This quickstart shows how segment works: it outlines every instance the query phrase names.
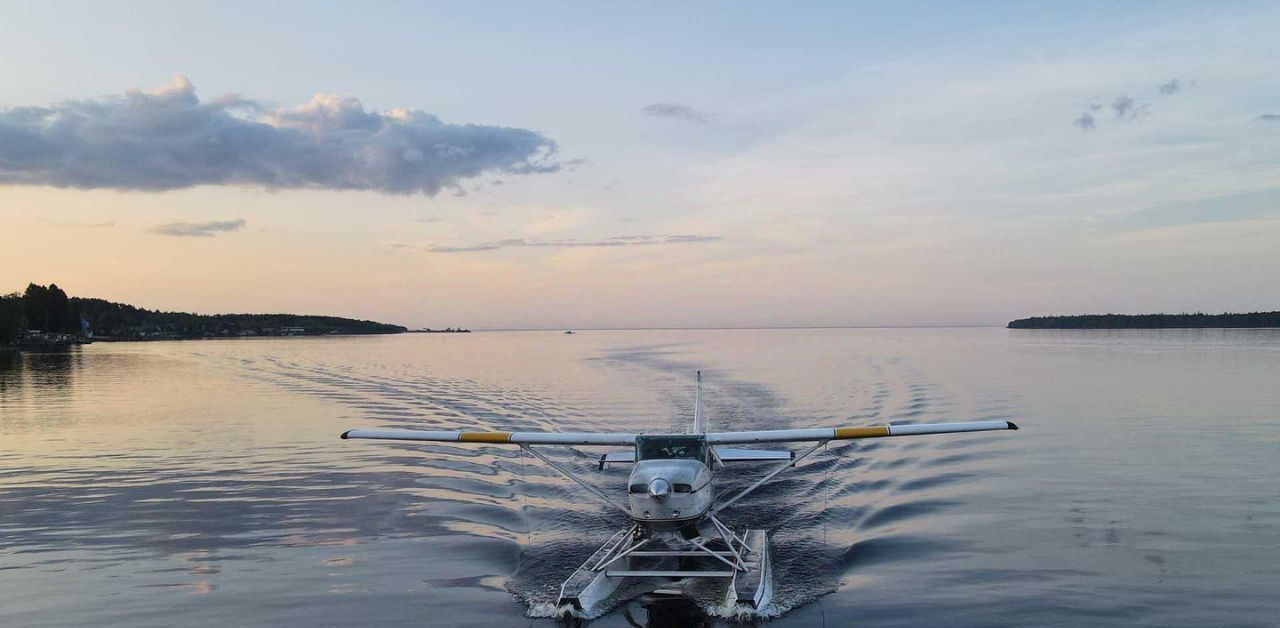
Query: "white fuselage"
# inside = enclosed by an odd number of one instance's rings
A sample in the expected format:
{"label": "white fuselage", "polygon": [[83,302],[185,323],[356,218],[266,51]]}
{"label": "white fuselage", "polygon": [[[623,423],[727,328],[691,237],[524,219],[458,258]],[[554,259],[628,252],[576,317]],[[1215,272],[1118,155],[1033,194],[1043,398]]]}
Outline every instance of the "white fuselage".
{"label": "white fuselage", "polygon": [[685,459],[654,459],[635,462],[628,484],[629,506],[632,518],[643,527],[655,530],[671,530],[698,523],[707,514],[714,500],[710,469],[699,460]]}

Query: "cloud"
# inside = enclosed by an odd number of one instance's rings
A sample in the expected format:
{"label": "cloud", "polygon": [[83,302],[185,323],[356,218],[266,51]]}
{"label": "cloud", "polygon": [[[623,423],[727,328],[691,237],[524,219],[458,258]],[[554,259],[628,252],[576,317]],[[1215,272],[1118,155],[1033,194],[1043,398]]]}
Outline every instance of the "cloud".
{"label": "cloud", "polygon": [[654,117],[673,118],[703,124],[710,122],[712,115],[698,110],[686,104],[678,103],[655,103],[644,107],[641,111],[645,115]]}
{"label": "cloud", "polygon": [[[1149,113],[1151,105],[1146,103],[1140,105],[1132,98],[1126,95],[1119,95],[1110,105],[1115,115],[1115,120],[1133,120]],[[1097,129],[1097,118],[1090,112],[1096,112],[1101,110],[1104,106],[1094,103],[1088,106],[1089,110],[1081,114],[1081,116],[1073,120],[1072,124],[1086,131]],[[1160,86],[1162,93],[1171,84],[1175,86],[1171,89],[1177,90],[1177,78],[1169,83]]]}
{"label": "cloud", "polygon": [[1129,116],[1135,109],[1135,103],[1133,99],[1123,95],[1116,98],[1111,105],[1117,118],[1123,119]]}
{"label": "cloud", "polygon": [[1280,114],[1263,114],[1254,119],[1257,121],[1280,121]]}
{"label": "cloud", "polygon": [[225,221],[212,221],[200,223],[193,223],[177,222],[158,225],[150,229],[150,233],[169,236],[190,237],[212,237],[220,233],[238,231],[246,225],[246,221],[242,219]]}
{"label": "cloud", "polygon": [[[702,243],[722,240],[722,236],[682,235],[640,235],[636,236],[622,236],[593,240],[566,239],[544,240],[509,239],[468,245],[448,246],[430,245],[422,248],[428,252],[437,253],[457,253],[487,251],[509,248],[563,248],[645,246],[675,244]],[[394,243],[386,246],[399,249],[420,248],[416,244]]]}
{"label": "cloud", "polygon": [[162,191],[205,185],[246,185],[263,187],[377,191],[382,193],[434,195],[444,188],[459,188],[459,181],[486,173],[528,174],[558,171],[555,142],[534,131],[507,127],[445,123],[430,114],[414,110],[366,111],[354,96],[316,95],[311,101],[293,109],[272,108],[234,95],[201,103],[191,82],[179,75],[169,85],[150,91],[130,90],[122,96],[58,102],[47,106],[0,109],[0,184]]}
{"label": "cloud", "polygon": [[[1117,120],[1132,120],[1143,116],[1150,112],[1151,103],[1144,103],[1140,105],[1132,98],[1126,95],[1120,95],[1110,104]],[[1159,84],[1157,88],[1160,95],[1167,96],[1174,95],[1182,90],[1183,86],[1179,78],[1173,78],[1167,82]],[[1096,118],[1086,111],[1080,118],[1073,120],[1073,124],[1084,130],[1096,129]],[[1088,107],[1090,112],[1098,112],[1104,107],[1100,104],[1092,103]],[[1194,87],[1197,81],[1191,80],[1189,86]]]}

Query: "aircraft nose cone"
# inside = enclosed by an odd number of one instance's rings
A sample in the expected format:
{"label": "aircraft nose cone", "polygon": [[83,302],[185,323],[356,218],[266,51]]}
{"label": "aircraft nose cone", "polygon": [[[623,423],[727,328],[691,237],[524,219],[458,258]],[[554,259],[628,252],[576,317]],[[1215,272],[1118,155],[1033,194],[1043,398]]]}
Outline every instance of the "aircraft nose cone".
{"label": "aircraft nose cone", "polygon": [[671,493],[671,485],[665,478],[654,478],[649,484],[648,489],[649,495],[655,499],[660,500],[664,499]]}

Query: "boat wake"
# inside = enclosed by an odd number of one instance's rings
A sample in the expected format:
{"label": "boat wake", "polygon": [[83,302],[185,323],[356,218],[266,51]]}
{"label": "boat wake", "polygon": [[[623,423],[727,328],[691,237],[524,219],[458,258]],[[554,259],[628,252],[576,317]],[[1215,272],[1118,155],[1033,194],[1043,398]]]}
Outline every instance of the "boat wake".
{"label": "boat wake", "polygon": [[[772,602],[760,611],[725,602],[723,586],[687,587],[687,600],[708,617],[737,622],[777,618],[841,588],[870,565],[923,557],[949,549],[927,540],[926,520],[965,500],[965,479],[978,474],[993,446],[970,439],[920,441],[846,441],[828,444],[811,458],[726,511],[723,519],[732,527],[768,529],[773,545],[774,592]],[[555,477],[551,470],[511,449],[399,443],[362,449],[356,455],[414,471],[386,476],[387,491],[424,505],[408,507],[414,526],[379,533],[420,535],[422,527],[521,544],[515,565],[493,564],[493,573],[507,573],[506,588],[532,618],[572,617],[587,620],[612,612],[649,613],[635,606],[657,587],[650,583],[619,590],[606,605],[588,614],[557,604],[560,584],[611,534],[626,524],[581,495],[579,488]],[[468,379],[451,379],[387,370],[332,369],[324,365],[267,360],[251,366],[255,378],[348,405],[370,426],[425,429],[514,429],[534,431],[668,428],[648,415],[603,420],[552,390],[501,388]],[[711,371],[703,401],[714,425],[742,430],[818,425],[904,423],[954,420],[957,408],[945,391],[900,360],[867,358],[849,377],[849,388],[812,406],[801,406],[762,384]],[[696,367],[673,356],[676,349],[658,346],[621,349],[591,360],[595,367],[621,374],[635,386],[666,391],[679,386]],[[546,448],[544,454],[592,479],[606,491],[624,486],[627,469],[594,470],[598,449]],[[736,467],[716,476],[720,495],[735,493],[763,475],[765,469]],[[667,401],[673,422],[691,415],[692,385],[686,394],[672,394]],[[996,408],[965,420],[1006,418],[1007,413]],[[594,406],[607,406],[608,399],[591,399]],[[384,520],[389,528],[410,521]],[[377,481],[361,482],[372,490]]]}

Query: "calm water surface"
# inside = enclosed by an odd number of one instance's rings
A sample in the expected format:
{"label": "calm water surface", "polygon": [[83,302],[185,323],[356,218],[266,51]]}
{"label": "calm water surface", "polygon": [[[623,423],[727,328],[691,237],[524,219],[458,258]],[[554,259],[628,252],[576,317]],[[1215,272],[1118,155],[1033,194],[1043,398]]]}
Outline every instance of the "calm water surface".
{"label": "calm water surface", "polygon": [[[561,580],[624,522],[536,461],[505,448],[340,441],[337,434],[354,427],[606,430],[684,429],[692,413],[694,369],[704,370],[706,414],[713,430],[996,419],[1014,419],[1023,431],[832,444],[725,514],[732,526],[768,527],[773,533],[777,584],[772,626],[890,626],[1275,626],[1280,607],[1280,330],[1070,332],[959,329],[951,330],[802,330],[527,332],[379,337],[96,344],[68,353],[0,357],[0,626],[402,626],[557,625],[549,615]],[[684,604],[623,601],[591,626],[725,624],[712,593]],[[613,491],[624,489],[626,468],[593,471],[599,448],[555,452]],[[721,490],[749,483],[754,472],[734,466]]]}

